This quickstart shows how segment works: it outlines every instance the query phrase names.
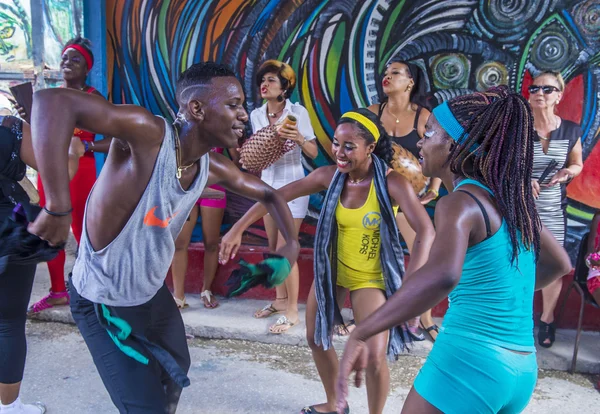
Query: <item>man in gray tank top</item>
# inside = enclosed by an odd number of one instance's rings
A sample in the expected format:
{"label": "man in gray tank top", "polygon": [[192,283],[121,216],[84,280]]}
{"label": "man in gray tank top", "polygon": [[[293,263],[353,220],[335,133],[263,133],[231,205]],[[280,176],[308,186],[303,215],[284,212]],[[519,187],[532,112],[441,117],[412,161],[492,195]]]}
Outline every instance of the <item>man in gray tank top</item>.
{"label": "man in gray tank top", "polygon": [[296,261],[299,250],[292,217],[285,201],[277,192],[255,177],[241,172],[225,157],[209,150],[214,147],[235,147],[242,136],[248,116],[243,107],[244,93],[233,72],[224,66],[209,62],[193,65],[180,76],[176,88],[179,115],[173,126],[138,105],[113,105],[101,98],[65,88],[48,89],[35,93],[34,100],[32,130],[35,153],[46,194],[46,207],[28,230],[55,246],[66,242],[71,220],[71,207],[67,166],[68,145],[75,127],[114,138],[105,165],[87,201],[82,239],[70,286],[72,314],[94,359],[95,364],[115,406],[123,413],[174,413],[183,387],[189,384],[187,376],[190,360],[181,316],[164,282],[174,251],[175,240],[194,204],[206,186],[218,184],[227,189],[265,204],[288,243],[277,252],[292,264]]}

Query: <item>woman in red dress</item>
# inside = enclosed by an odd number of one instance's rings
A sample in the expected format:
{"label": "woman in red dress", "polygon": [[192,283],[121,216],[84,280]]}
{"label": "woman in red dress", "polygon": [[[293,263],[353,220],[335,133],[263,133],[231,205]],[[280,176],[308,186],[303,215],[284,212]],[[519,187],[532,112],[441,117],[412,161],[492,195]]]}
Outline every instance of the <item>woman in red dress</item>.
{"label": "woman in red dress", "polygon": [[[96,169],[94,152],[108,152],[111,142],[110,138],[96,141],[93,133],[75,128],[74,136],[79,136],[85,147],[85,155],[80,159],[79,168],[70,184],[70,188],[73,211],[71,228],[78,245],[82,232],[83,220],[86,201],[96,179]],[[68,41],[63,49],[60,67],[64,81],[64,87],[79,90],[86,93],[102,96],[95,88],[86,84],[86,78],[94,63],[94,59],[91,49],[91,44],[89,40],[78,36]],[[69,303],[69,295],[66,289],[64,272],[65,260],[64,250],[53,260],[48,262],[48,266],[51,280],[51,286],[49,294],[36,303],[30,308],[30,312],[35,313],[59,305],[65,305]],[[40,195],[40,205],[45,205],[45,197],[41,179],[38,175],[38,188]]]}

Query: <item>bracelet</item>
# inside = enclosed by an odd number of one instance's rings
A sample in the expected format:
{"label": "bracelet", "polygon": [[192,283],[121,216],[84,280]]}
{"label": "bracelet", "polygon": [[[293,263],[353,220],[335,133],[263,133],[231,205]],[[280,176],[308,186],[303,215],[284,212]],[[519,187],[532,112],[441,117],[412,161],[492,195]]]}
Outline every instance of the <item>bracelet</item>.
{"label": "bracelet", "polygon": [[598,270],[598,266],[592,265],[590,260],[594,260],[596,261],[600,260],[600,254],[596,252],[597,253],[592,253],[587,256],[585,260],[586,265],[589,269]]}
{"label": "bracelet", "polygon": [[438,199],[439,195],[438,191],[432,188],[431,188],[426,191],[428,192],[432,192],[435,196],[436,199],[437,197]]}
{"label": "bracelet", "polygon": [[73,209],[71,207],[68,211],[64,212],[54,212],[49,210],[45,207],[43,207],[43,209],[47,214],[52,216],[59,217],[67,216],[71,213]]}
{"label": "bracelet", "polygon": [[303,146],[306,142],[306,138],[304,138],[302,143],[297,145],[300,145],[298,146],[302,148]]}

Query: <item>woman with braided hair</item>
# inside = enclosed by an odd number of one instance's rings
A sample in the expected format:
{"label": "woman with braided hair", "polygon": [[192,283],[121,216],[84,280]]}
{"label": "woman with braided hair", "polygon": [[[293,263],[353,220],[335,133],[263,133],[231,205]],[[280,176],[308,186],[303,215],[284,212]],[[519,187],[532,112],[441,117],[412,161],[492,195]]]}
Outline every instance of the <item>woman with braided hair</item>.
{"label": "woman with braided hair", "polygon": [[[395,171],[390,171],[387,164],[392,157],[391,141],[379,123],[376,115],[367,109],[359,109],[348,112],[342,116],[335,131],[332,150],[337,165],[320,167],[304,178],[282,187],[279,192],[288,201],[304,196],[327,190],[316,229],[314,252],[314,282],[308,297],[306,312],[307,339],[326,393],[327,401],[323,404],[308,406],[301,411],[306,414],[331,413],[335,410],[335,383],[338,367],[338,358],[332,346],[332,337],[335,324],[341,322],[339,298],[349,291],[357,326],[361,326],[366,317],[383,304],[401,286],[401,278],[405,275],[403,255],[395,219],[398,205],[416,234],[412,257],[406,272],[408,277],[426,261],[434,234],[432,223],[408,180]],[[369,365],[367,372],[368,403],[370,414],[382,413],[389,390],[389,372],[386,361],[386,348],[389,356],[395,357],[403,350],[406,338],[404,331],[398,327],[374,336],[367,342]],[[236,223],[222,241],[221,256],[225,261],[235,255],[240,244],[242,232],[267,212],[256,204]]]}
{"label": "woman with braided hair", "polygon": [[356,383],[360,385],[363,369],[368,366],[366,346],[370,338],[417,315],[434,306],[447,295],[451,300],[438,337],[407,398],[403,413],[461,413],[465,412],[498,413],[519,413],[528,405],[537,380],[537,367],[533,334],[533,293],[570,270],[569,256],[539,220],[531,187],[534,147],[533,117],[526,99],[502,86],[485,92],[456,97],[436,107],[427,122],[424,137],[420,142],[423,172],[427,176],[440,177],[451,193],[438,202],[435,215],[436,237],[427,263],[417,270],[391,298],[352,332],[346,346],[337,383],[338,411],[342,412],[348,392],[348,376],[356,370]]}

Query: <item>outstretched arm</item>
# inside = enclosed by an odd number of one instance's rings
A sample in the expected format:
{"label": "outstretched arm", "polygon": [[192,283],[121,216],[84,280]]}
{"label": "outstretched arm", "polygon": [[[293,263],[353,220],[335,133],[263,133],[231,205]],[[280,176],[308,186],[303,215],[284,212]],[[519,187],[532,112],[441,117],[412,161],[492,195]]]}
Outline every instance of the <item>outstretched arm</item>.
{"label": "outstretched arm", "polygon": [[[277,190],[285,202],[293,200],[299,197],[312,194],[327,189],[335,171],[335,167],[322,167],[315,170],[310,174],[302,179],[291,183]],[[234,258],[241,243],[241,239],[244,231],[251,225],[262,217],[268,213],[263,205],[259,204],[255,204],[240,218],[223,238],[221,244],[220,253],[221,263],[224,264],[230,259]]]}
{"label": "outstretched arm", "polygon": [[66,215],[52,216],[43,211],[30,226],[29,231],[54,245],[62,244],[66,241],[71,220],[70,214],[65,214],[71,210],[68,167],[68,149],[73,135],[73,131],[76,127],[107,136],[117,136],[127,141],[133,150],[153,149],[159,145],[162,139],[164,127],[163,121],[141,107],[130,105],[113,105],[101,97],[66,88],[55,88],[38,91],[34,94],[32,116],[32,139],[38,170],[41,175],[46,194],[46,208],[50,211]]}
{"label": "outstretched arm", "polygon": [[435,231],[432,222],[408,180],[398,173],[393,171],[388,174],[387,178],[388,186],[388,190],[404,214],[411,228],[415,231],[416,235],[411,254],[411,259],[406,270],[406,276],[410,277],[413,273],[427,262],[429,255],[435,236]]}
{"label": "outstretched arm", "polygon": [[280,230],[286,242],[284,246],[277,251],[277,253],[287,258],[291,264],[296,262],[299,251],[299,246],[296,235],[293,218],[285,200],[278,192],[253,175],[247,174],[242,172],[229,160],[221,154],[214,153],[210,153],[211,161],[208,185],[218,184],[228,190],[259,202],[272,217]]}

